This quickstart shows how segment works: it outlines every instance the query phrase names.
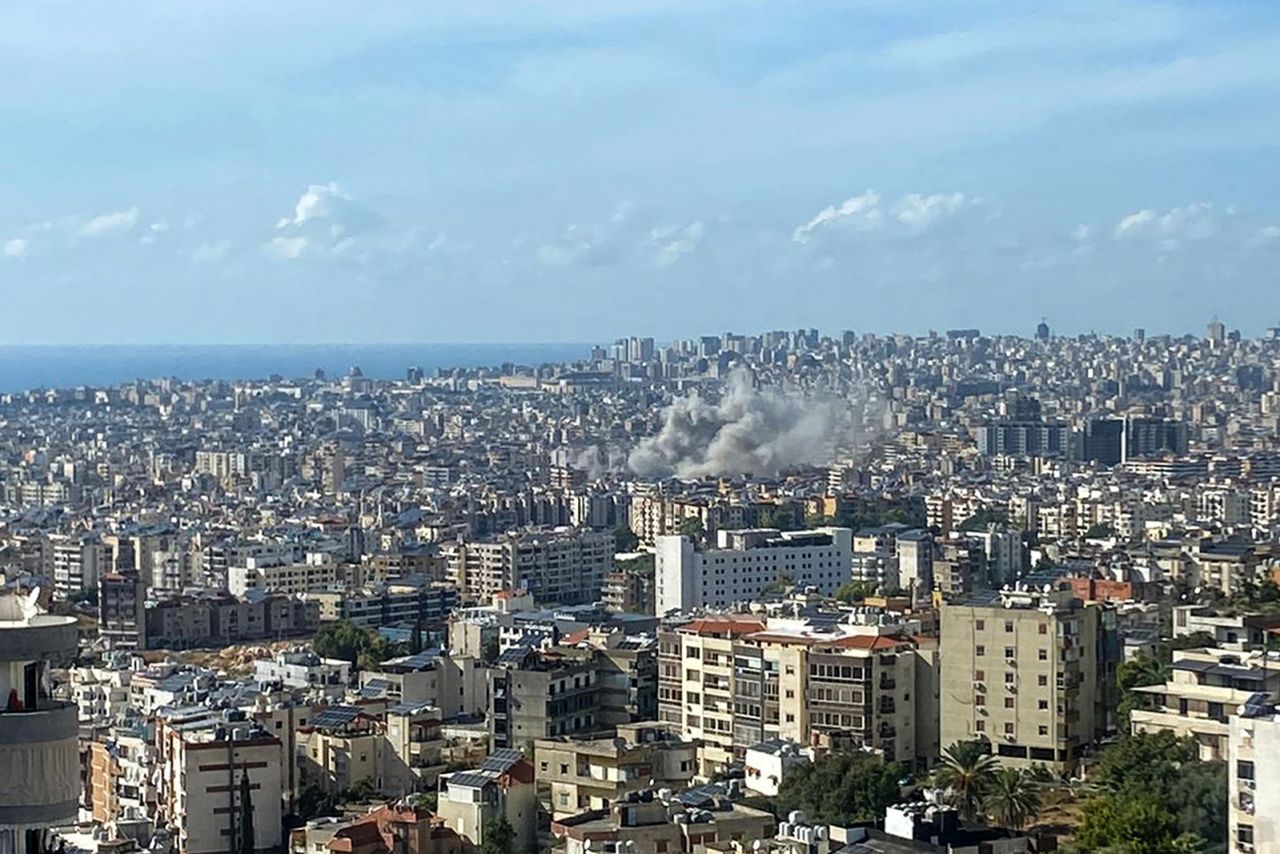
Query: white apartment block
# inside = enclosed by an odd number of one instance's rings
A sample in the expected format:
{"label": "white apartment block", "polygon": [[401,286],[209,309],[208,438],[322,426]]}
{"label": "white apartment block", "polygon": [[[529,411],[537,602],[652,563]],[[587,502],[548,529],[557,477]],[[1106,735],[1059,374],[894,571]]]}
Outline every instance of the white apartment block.
{"label": "white apartment block", "polygon": [[294,595],[329,589],[338,583],[338,567],[328,555],[321,553],[311,553],[303,563],[289,562],[277,563],[271,558],[261,560],[250,557],[244,559],[244,565],[230,566],[227,571],[228,589],[233,595],[244,596],[249,590],[256,590]]}
{"label": "white apartment block", "polygon": [[551,530],[513,532],[487,542],[460,541],[444,546],[448,575],[464,601],[488,603],[495,593],[523,588],[541,603],[577,604],[594,602],[600,599],[605,577],[613,569],[615,540],[612,530],[600,532],[582,529],[559,528]]}
{"label": "white apartment block", "polygon": [[852,531],[847,528],[822,528],[806,531],[783,532],[773,529],[760,529],[718,532],[717,548],[699,551],[691,540],[681,535],[665,535],[657,538],[655,559],[656,601],[658,614],[700,608],[723,608],[739,602],[757,599],[771,587],[780,583],[793,584],[802,589],[812,587],[822,594],[831,595],[852,577]]}
{"label": "white apartment block", "polygon": [[1280,764],[1273,760],[1280,755],[1280,717],[1270,703],[1259,702],[1244,704],[1230,720],[1228,768],[1229,827],[1228,850],[1233,854],[1280,851]]}

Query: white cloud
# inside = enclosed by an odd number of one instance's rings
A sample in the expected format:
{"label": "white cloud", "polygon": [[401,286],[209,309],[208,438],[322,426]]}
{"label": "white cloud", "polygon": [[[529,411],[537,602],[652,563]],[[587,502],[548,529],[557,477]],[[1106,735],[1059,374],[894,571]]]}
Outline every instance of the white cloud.
{"label": "white cloud", "polygon": [[3,251],[3,256],[10,258],[20,258],[25,254],[29,244],[27,239],[18,237],[9,240],[4,244]]}
{"label": "white cloud", "polygon": [[845,229],[862,233],[891,229],[889,233],[896,236],[925,233],[943,221],[956,216],[966,209],[980,205],[982,201],[960,192],[933,194],[906,193],[890,205],[882,205],[882,197],[876,191],[869,189],[860,195],[847,199],[838,206],[832,205],[822,210],[807,222],[793,230],[793,242],[803,245],[810,243],[818,233],[832,229]]}
{"label": "white cloud", "polygon": [[115,232],[132,230],[137,223],[140,213],[136,206],[129,209],[102,214],[92,218],[79,227],[77,235],[81,237],[93,237],[100,236]]}
{"label": "white cloud", "polygon": [[226,258],[232,247],[231,241],[223,239],[212,243],[203,243],[196,248],[192,255],[192,262],[198,264],[217,264]]}
{"label": "white cloud", "polygon": [[1072,231],[1072,239],[1078,243],[1084,243],[1093,239],[1097,230],[1094,225],[1087,223],[1079,223]]}
{"label": "white cloud", "polygon": [[954,215],[969,205],[977,204],[977,200],[970,199],[963,193],[957,192],[948,194],[938,194],[926,196],[914,193],[905,194],[895,206],[894,215],[899,222],[916,232],[926,231],[940,220]]}
{"label": "white cloud", "polygon": [[832,205],[824,209],[803,225],[796,228],[793,234],[794,243],[807,244],[815,232],[838,223],[859,230],[871,230],[880,226],[883,217],[879,206],[881,198],[875,191],[869,189],[860,195],[847,199],[837,207]]}
{"label": "white cloud", "polygon": [[1157,238],[1165,248],[1171,248],[1182,240],[1203,240],[1214,236],[1220,229],[1213,213],[1213,205],[1206,202],[1196,202],[1161,212],[1151,209],[1143,209],[1123,217],[1115,226],[1114,235],[1117,240],[1135,238]]}
{"label": "white cloud", "polygon": [[696,221],[686,226],[667,225],[653,228],[649,236],[649,241],[654,251],[654,262],[659,266],[666,266],[697,249],[704,236],[705,228],[701,221]]}
{"label": "white cloud", "polygon": [[295,260],[303,256],[309,246],[310,242],[308,237],[274,237],[265,245],[264,250],[270,255],[280,260]]}
{"label": "white cloud", "polygon": [[379,226],[384,222],[381,216],[356,203],[353,198],[340,190],[336,183],[313,184],[300,196],[294,207],[293,214],[279,219],[276,224],[277,235],[271,238],[264,247],[268,254],[282,260],[295,260],[301,258],[344,253],[349,249],[354,238]]}

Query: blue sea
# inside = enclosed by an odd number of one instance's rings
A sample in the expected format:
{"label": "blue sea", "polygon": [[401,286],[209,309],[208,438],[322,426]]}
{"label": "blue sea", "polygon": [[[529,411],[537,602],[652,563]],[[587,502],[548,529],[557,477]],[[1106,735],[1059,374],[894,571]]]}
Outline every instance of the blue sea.
{"label": "blue sea", "polygon": [[528,344],[224,345],[186,345],[0,346],[0,392],[15,392],[38,388],[70,388],[78,386],[109,386],[141,379],[172,377],[187,380],[262,380],[274,374],[289,378],[309,378],[320,368],[330,377],[343,375],[356,365],[370,378],[403,378],[410,367],[421,367],[429,377],[442,368],[497,366],[506,363],[529,365],[586,359],[593,345],[578,343],[534,343]]}

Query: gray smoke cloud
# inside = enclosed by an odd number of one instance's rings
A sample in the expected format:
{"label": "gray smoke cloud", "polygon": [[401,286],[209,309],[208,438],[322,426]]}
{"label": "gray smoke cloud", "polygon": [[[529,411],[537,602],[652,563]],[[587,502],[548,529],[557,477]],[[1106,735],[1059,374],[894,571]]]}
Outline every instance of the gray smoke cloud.
{"label": "gray smoke cloud", "polygon": [[664,410],[660,432],[639,442],[627,459],[631,470],[642,477],[678,476],[684,478],[753,475],[772,476],[794,467],[830,464],[839,449],[858,444],[867,419],[865,397],[854,400],[753,386],[749,371],[739,369],[730,374],[719,402],[710,402],[695,392],[674,401]]}
{"label": "gray smoke cloud", "polygon": [[626,461],[626,457],[622,450],[615,446],[609,446],[591,445],[575,455],[568,461],[571,468],[587,472],[588,479],[595,480],[609,474],[622,471]]}

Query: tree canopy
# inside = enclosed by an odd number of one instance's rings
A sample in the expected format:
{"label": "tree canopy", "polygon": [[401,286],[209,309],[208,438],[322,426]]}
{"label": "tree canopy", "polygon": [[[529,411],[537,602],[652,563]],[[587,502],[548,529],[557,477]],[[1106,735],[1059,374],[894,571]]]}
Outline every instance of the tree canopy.
{"label": "tree canopy", "polygon": [[1157,852],[1206,852],[1223,850],[1228,824],[1228,789],[1225,763],[1198,760],[1198,747],[1192,739],[1179,739],[1168,731],[1127,735],[1105,749],[1100,756],[1095,777],[1104,789],[1086,802],[1083,809],[1083,822],[1076,842],[1085,851],[1112,850],[1126,854],[1145,854]]}
{"label": "tree canopy", "polygon": [[812,764],[795,768],[783,779],[776,801],[779,816],[798,809],[815,822],[844,825],[877,820],[882,817],[885,809],[900,799],[899,781],[906,775],[908,769],[897,763],[885,763],[870,754],[839,751]]}

